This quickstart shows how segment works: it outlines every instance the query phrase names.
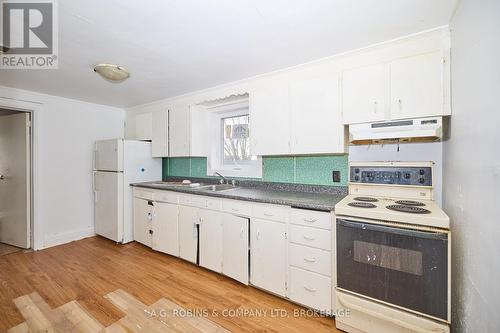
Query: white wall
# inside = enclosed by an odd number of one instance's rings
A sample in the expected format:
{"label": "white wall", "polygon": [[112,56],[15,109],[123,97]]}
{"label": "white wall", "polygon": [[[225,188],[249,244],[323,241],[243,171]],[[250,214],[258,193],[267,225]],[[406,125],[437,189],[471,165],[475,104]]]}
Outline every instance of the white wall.
{"label": "white wall", "polygon": [[498,332],[500,328],[500,257],[500,93],[500,2],[496,0],[463,0],[451,22],[452,54],[452,96],[451,139],[444,144],[444,207],[451,219],[452,241],[452,275],[453,325],[456,332]]}
{"label": "white wall", "polygon": [[124,122],[125,114],[122,109],[40,94],[0,86],[0,103],[32,102],[39,107],[34,123],[36,138],[34,143],[36,151],[35,178],[37,207],[35,244],[36,248],[46,247],[82,238],[93,234],[94,227],[93,218],[92,172],[92,145],[95,140],[122,137],[124,136]]}
{"label": "white wall", "polygon": [[434,198],[438,205],[442,206],[442,170],[443,146],[442,142],[436,142],[432,143],[414,143],[400,144],[398,149],[398,145],[394,144],[380,145],[349,146],[349,161],[431,161],[435,163],[434,168]]}

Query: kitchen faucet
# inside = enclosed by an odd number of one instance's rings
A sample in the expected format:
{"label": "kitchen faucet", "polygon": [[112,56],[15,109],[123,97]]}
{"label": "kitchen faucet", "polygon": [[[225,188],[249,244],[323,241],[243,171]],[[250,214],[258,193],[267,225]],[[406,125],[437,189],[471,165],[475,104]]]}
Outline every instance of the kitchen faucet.
{"label": "kitchen faucet", "polygon": [[229,181],[220,173],[216,171],[214,173],[220,177],[221,178],[220,183],[223,184],[224,184],[224,180],[226,183],[227,184],[229,184]]}

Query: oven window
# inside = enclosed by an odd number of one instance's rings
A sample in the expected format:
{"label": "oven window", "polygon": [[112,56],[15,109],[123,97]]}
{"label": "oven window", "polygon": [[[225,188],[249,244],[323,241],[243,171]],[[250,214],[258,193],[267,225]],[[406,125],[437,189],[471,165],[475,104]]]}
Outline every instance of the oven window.
{"label": "oven window", "polygon": [[373,243],[363,241],[355,240],[353,245],[354,249],[354,260],[358,262],[371,265],[421,276],[422,274],[422,252],[416,251]]}
{"label": "oven window", "polygon": [[448,234],[439,232],[428,232],[342,219],[337,219],[337,288],[382,301],[421,313],[436,318],[448,320]]}

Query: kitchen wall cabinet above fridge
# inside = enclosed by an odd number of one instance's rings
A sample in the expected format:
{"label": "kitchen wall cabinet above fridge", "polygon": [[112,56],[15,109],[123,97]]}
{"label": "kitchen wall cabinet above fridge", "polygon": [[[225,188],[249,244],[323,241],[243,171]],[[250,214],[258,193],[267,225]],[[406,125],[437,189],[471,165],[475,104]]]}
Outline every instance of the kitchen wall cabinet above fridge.
{"label": "kitchen wall cabinet above fridge", "polygon": [[342,108],[344,124],[350,124],[423,117],[434,116],[443,116],[451,114],[449,92],[450,79],[449,72],[449,57],[444,51],[438,51],[397,59],[390,62],[370,65],[347,70],[342,73]]}

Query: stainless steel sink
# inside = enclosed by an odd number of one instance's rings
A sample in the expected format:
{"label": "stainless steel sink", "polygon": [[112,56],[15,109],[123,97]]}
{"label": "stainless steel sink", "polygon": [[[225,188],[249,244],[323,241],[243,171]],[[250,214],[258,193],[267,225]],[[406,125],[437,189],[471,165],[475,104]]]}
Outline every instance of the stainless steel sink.
{"label": "stainless steel sink", "polygon": [[210,185],[197,187],[196,189],[201,191],[216,192],[224,191],[229,190],[235,189],[239,188],[229,184],[219,184],[217,185]]}
{"label": "stainless steel sink", "polygon": [[153,185],[171,187],[181,187],[197,189],[203,187],[207,187],[207,184],[201,183],[197,183],[200,185],[198,186],[191,186],[191,184],[185,184],[181,182],[169,181],[158,181],[160,182],[156,182],[152,183]]}

